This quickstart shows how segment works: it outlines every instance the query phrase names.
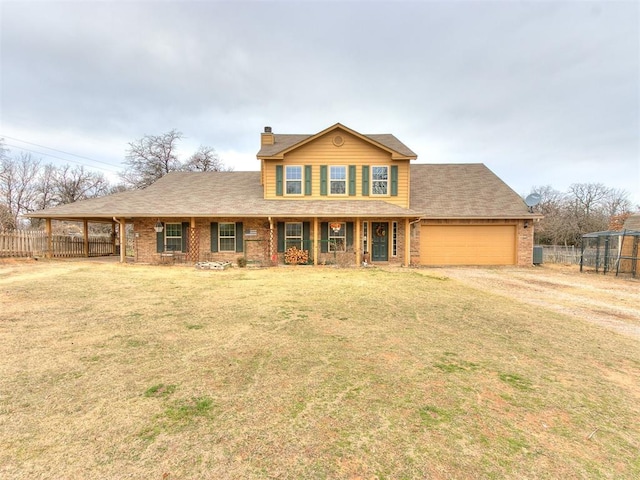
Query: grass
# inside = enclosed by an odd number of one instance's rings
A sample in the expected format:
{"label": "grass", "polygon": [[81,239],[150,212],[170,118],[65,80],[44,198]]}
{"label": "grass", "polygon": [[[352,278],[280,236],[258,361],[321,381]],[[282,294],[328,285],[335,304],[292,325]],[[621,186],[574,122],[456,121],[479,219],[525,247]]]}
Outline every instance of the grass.
{"label": "grass", "polygon": [[636,341],[580,321],[471,289],[429,271],[368,269],[296,268],[199,271],[195,269],[83,263],[41,262],[14,267],[0,266],[0,358],[0,478],[23,478],[319,478],[640,478],[640,350]]}

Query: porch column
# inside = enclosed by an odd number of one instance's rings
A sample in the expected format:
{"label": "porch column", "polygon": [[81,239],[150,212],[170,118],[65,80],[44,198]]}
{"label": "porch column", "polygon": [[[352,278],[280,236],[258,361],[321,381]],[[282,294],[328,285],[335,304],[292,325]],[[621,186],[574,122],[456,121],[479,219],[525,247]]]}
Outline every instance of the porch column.
{"label": "porch column", "polygon": [[410,223],[408,218],[405,218],[405,253],[404,266],[407,267],[410,265],[411,245],[411,233],[410,229],[411,229]]}
{"label": "porch column", "polygon": [[116,233],[116,222],[112,220],[111,224],[112,228],[111,236],[112,240],[112,255],[115,255],[117,250]]}
{"label": "porch column", "polygon": [[318,266],[318,244],[319,238],[318,234],[319,230],[318,225],[318,218],[314,216],[313,229],[313,256],[314,266]]}
{"label": "porch column", "polygon": [[190,261],[197,262],[199,259],[199,237],[196,226],[196,221],[195,217],[191,217],[190,221],[189,236],[189,247],[188,258]]}
{"label": "porch column", "polygon": [[355,252],[355,262],[356,266],[362,266],[362,259],[361,244],[362,246],[361,237],[361,222],[359,217],[355,218],[356,225],[355,232],[355,236],[354,240],[355,244],[354,248]]}
{"label": "porch column", "polygon": [[274,226],[273,221],[271,217],[268,217],[269,223],[269,261],[270,261],[272,265],[277,265],[277,259],[278,258],[274,259],[274,250],[273,246],[274,240]]}
{"label": "porch column", "polygon": [[46,245],[46,251],[45,255],[48,259],[53,257],[53,252],[52,229],[52,220],[49,218],[47,218],[45,224],[46,240],[47,244]]}
{"label": "porch column", "polygon": [[125,264],[126,260],[126,218],[119,218],[120,241],[120,262]]}
{"label": "porch column", "polygon": [[85,257],[89,257],[89,237],[88,224],[88,220],[85,219],[83,222],[84,243],[83,248],[83,252]]}

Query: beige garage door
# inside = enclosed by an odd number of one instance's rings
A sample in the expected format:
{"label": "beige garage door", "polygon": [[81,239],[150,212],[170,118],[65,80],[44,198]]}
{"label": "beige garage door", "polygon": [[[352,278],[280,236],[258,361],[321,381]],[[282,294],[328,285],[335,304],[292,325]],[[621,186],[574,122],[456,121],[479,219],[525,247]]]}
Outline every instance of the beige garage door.
{"label": "beige garage door", "polygon": [[420,259],[422,265],[514,265],[516,258],[516,225],[462,225],[458,226],[454,225],[423,225],[421,229],[420,246]]}

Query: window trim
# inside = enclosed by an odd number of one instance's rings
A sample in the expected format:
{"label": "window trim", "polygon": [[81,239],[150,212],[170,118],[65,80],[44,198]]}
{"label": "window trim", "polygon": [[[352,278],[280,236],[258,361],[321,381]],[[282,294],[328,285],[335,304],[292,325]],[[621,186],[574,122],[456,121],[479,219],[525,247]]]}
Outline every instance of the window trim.
{"label": "window trim", "polygon": [[[329,195],[334,196],[348,196],[348,192],[349,174],[348,169],[346,165],[328,165],[329,172],[328,177],[328,191]],[[338,168],[342,169],[344,175],[344,179],[334,179],[332,176],[333,170]],[[332,190],[332,185],[339,182],[343,184],[343,193],[334,193]]]}
{"label": "window trim", "polygon": [[[284,185],[284,194],[288,196],[304,196],[304,166],[300,165],[284,165],[284,177],[283,181]],[[290,169],[294,169],[295,168],[299,169],[300,174],[300,178],[290,179],[288,174]],[[288,187],[289,183],[295,183],[299,185],[299,193],[290,193]]]}
{"label": "window trim", "polygon": [[[371,165],[370,172],[371,180],[371,195],[380,197],[385,196],[390,196],[390,165]],[[386,171],[386,180],[380,180],[374,179],[374,171],[379,168],[384,168]],[[377,183],[381,183],[384,182],[385,188],[385,193],[376,193],[375,184]]]}
{"label": "window trim", "polygon": [[363,226],[362,224],[363,231],[362,235],[363,247],[363,252],[368,252],[369,248],[368,247],[369,241],[368,234],[368,230],[369,222],[367,221],[363,221]]}
{"label": "window trim", "polygon": [[398,222],[393,220],[392,225],[392,251],[391,256],[393,257],[397,257],[397,248],[398,226]]}
{"label": "window trim", "polygon": [[[304,222],[285,222],[284,231],[284,249],[285,251],[292,246],[296,246],[299,250],[304,250]],[[300,236],[294,236],[288,235],[287,228],[290,225],[300,225]],[[290,238],[292,242],[295,242],[294,245],[289,244]]]}
{"label": "window trim", "polygon": [[[236,252],[236,222],[218,222],[218,252]],[[234,235],[222,235],[222,225],[232,225],[233,227],[232,231]],[[222,249],[222,240],[233,239],[232,249]]]}
{"label": "window trim", "polygon": [[[167,251],[171,250],[172,251],[181,252],[183,248],[182,222],[168,222],[164,224],[164,250]],[[179,243],[178,248],[173,248],[174,246],[170,249],[168,239],[174,240],[172,239],[179,239]],[[170,227],[175,225],[179,226],[178,227],[178,235],[168,235]]]}
{"label": "window trim", "polygon": [[[327,233],[328,244],[327,245],[327,253],[342,252],[347,252],[347,222],[343,221],[339,222],[328,222],[327,225],[328,232]],[[335,235],[330,225],[334,223],[338,223],[341,224],[341,231],[344,233],[341,235]],[[342,249],[334,249],[334,246],[338,246],[331,241],[337,239],[342,239]]]}

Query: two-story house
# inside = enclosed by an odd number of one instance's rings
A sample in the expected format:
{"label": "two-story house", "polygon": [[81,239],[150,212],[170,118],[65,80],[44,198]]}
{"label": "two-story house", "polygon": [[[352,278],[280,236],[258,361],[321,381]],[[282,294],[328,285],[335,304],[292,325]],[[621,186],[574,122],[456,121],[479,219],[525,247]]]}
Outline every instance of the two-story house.
{"label": "two-story house", "polygon": [[122,243],[126,224],[133,224],[136,261],[154,263],[167,251],[182,251],[190,261],[215,260],[235,262],[240,256],[262,265],[285,264],[288,251],[294,247],[305,252],[308,263],[316,265],[336,263],[359,265],[364,260],[373,264],[432,265],[532,265],[533,222],[538,216],[530,212],[520,197],[483,164],[416,164],[417,155],[392,134],[362,134],[338,123],[318,133],[309,135],[276,134],[267,126],[260,136],[260,172],[175,172],[168,174],[146,189],[121,193],[36,212],[30,216],[46,219],[49,231],[53,219],[119,223]]}

